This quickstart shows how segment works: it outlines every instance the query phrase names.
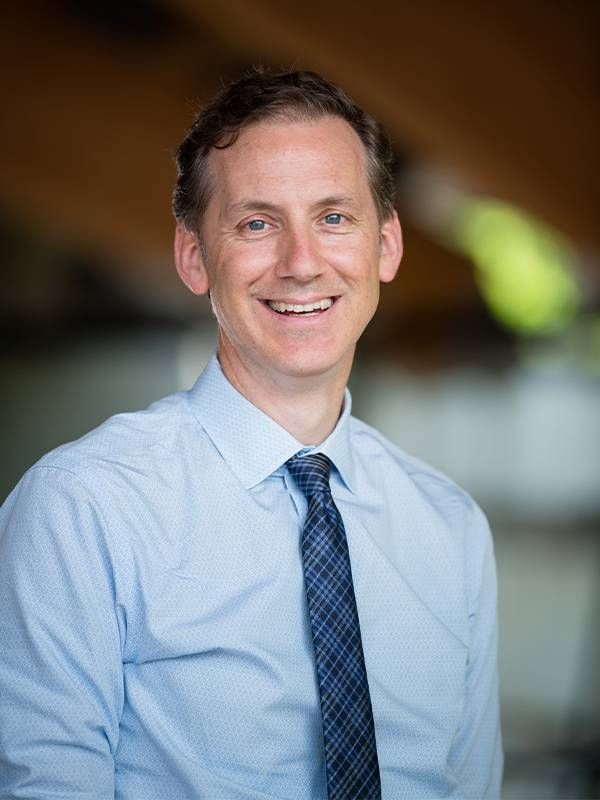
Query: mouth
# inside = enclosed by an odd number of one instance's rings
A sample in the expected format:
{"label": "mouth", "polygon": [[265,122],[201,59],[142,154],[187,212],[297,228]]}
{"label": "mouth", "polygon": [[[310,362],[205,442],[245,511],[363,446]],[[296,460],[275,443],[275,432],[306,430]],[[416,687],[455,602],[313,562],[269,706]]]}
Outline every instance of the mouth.
{"label": "mouth", "polygon": [[338,298],[337,296],[332,296],[304,304],[292,303],[276,300],[264,300],[263,302],[276,313],[287,316],[313,316],[324,313],[335,303]]}

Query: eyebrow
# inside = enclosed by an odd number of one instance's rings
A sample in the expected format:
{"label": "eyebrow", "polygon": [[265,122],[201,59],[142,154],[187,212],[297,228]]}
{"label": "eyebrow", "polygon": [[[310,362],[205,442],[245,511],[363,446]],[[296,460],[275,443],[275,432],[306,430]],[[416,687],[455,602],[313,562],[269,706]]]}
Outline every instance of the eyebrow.
{"label": "eyebrow", "polygon": [[[248,199],[235,203],[228,207],[228,213],[262,211],[275,213],[282,209],[279,205],[266,201],[258,199]],[[349,206],[357,209],[358,204],[351,198],[340,195],[332,195],[321,199],[312,204],[311,210],[316,210],[330,206]]]}
{"label": "eyebrow", "polygon": [[257,199],[249,199],[235,203],[234,203],[227,208],[227,212],[231,214],[232,213],[254,211],[264,211],[275,212],[279,210],[279,207],[275,204],[265,201]]}
{"label": "eyebrow", "polygon": [[331,206],[349,206],[357,209],[358,205],[352,198],[340,195],[332,195],[322,199],[313,204],[313,208],[316,209]]}

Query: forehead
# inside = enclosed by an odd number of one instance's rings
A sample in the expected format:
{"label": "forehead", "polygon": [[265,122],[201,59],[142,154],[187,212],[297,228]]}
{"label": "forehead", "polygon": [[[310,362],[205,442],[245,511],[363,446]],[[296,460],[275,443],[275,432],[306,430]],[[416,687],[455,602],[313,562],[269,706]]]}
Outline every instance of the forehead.
{"label": "forehead", "polygon": [[367,162],[365,149],[357,134],[345,120],[331,115],[311,120],[293,121],[279,118],[255,123],[243,129],[235,143],[225,149],[213,149],[208,159],[213,186],[213,197],[218,202],[236,202],[241,195],[256,193],[274,195],[273,200],[294,188],[299,199],[302,195],[342,193],[356,196],[370,194],[367,176]]}

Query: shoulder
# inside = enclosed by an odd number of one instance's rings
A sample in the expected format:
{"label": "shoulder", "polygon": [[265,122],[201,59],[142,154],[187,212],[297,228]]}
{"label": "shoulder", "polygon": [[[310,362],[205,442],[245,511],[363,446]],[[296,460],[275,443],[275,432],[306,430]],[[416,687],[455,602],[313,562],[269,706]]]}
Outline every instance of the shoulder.
{"label": "shoulder", "polygon": [[170,475],[174,479],[183,456],[191,450],[201,460],[206,443],[202,426],[189,409],[189,392],[179,392],[156,401],[144,410],[117,414],[78,439],[64,444],[46,453],[23,476],[9,497],[13,502],[18,495],[24,502],[31,497],[34,487],[39,500],[47,495],[48,501],[58,489],[63,493],[68,491],[80,498],[82,492],[91,499],[97,500],[101,506],[109,507],[112,501],[159,493],[160,487],[168,485]]}
{"label": "shoulder", "polygon": [[0,532],[6,528],[45,538],[63,538],[74,541],[85,538],[102,540],[112,538],[123,539],[124,533],[134,531],[136,524],[148,527],[149,517],[155,506],[164,505],[171,484],[180,485],[181,461],[191,449],[201,464],[203,443],[203,428],[188,409],[187,392],[180,392],[154,402],[145,410],[115,415],[77,440],[62,445],[46,454],[27,471],[7,498],[0,511]]}
{"label": "shoulder", "polygon": [[420,459],[408,454],[391,442],[377,430],[356,419],[351,418],[351,438],[356,466],[361,476],[361,483],[377,500],[378,506],[383,509],[400,541],[406,572],[417,575],[418,586],[446,586],[445,597],[450,598],[459,584],[464,587],[467,607],[472,610],[477,606],[480,589],[485,584],[491,592],[495,586],[493,542],[487,518],[475,500],[449,477]]}
{"label": "shoulder", "polygon": [[479,508],[470,495],[450,478],[424,461],[406,452],[394,444],[376,429],[353,417],[351,417],[351,439],[353,452],[364,468],[386,477],[386,486],[390,481],[399,487],[410,485],[430,504],[441,512],[446,519],[450,516],[467,513],[477,515],[481,513]]}
{"label": "shoulder", "polygon": [[64,444],[47,453],[33,466],[33,470],[53,469],[74,473],[85,482],[87,478],[92,481],[105,467],[113,470],[140,467],[151,462],[153,458],[173,446],[173,442],[180,438],[185,428],[193,422],[187,408],[187,392],[179,392],[156,401],[144,410],[116,414],[78,439]]}

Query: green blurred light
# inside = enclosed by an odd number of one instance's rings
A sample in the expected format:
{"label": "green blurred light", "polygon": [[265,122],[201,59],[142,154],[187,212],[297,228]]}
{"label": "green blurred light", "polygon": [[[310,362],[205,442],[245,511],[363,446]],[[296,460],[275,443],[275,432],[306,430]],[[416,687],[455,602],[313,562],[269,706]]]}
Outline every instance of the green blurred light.
{"label": "green blurred light", "polygon": [[469,256],[477,267],[477,280],[483,295],[491,310],[502,323],[522,333],[540,333],[553,332],[564,328],[577,312],[580,296],[572,265],[573,259],[566,243],[547,227],[509,206],[495,201],[467,200],[457,215],[454,236],[458,247]]}

